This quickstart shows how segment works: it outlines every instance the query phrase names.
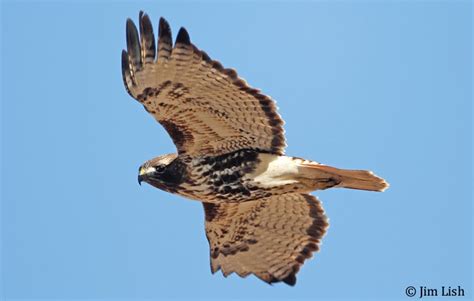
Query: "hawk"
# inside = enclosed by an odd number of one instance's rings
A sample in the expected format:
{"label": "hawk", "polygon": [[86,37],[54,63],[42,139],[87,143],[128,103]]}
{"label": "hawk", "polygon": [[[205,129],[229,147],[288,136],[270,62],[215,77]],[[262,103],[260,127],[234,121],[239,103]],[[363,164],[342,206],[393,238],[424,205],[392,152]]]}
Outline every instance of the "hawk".
{"label": "hawk", "polygon": [[313,191],[337,187],[375,191],[384,191],[389,185],[370,171],[340,169],[284,154],[285,140],[282,120],[272,99],[258,90],[249,86],[234,70],[225,68],[191,43],[188,32],[181,27],[173,46],[170,25],[164,18],[160,18],[157,46],[150,18],[144,12],[139,13],[139,30],[130,18],[126,23],[127,50],[122,52],[122,66],[123,80],[127,91],[135,99],[165,128],[176,146],[177,153],[159,156],[144,163],[139,169],[138,181],[147,183],[162,190],[202,202],[205,213],[205,231],[209,243],[212,274],[221,269],[224,276],[235,273],[242,277],[253,274],[267,283],[282,282],[293,286],[296,282],[296,274],[305,261],[317,250],[328,226],[328,222],[320,201],[309,193]]}

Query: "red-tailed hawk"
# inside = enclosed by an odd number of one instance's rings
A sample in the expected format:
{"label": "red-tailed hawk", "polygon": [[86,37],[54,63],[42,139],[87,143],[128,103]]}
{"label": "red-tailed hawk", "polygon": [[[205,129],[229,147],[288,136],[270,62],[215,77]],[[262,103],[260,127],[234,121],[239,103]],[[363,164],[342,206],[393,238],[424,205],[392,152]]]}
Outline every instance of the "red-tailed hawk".
{"label": "red-tailed hawk", "polygon": [[150,18],[140,11],[139,20],[139,33],[133,22],[128,18],[126,26],[127,51],[122,51],[122,67],[124,84],[129,94],[139,102],[168,132],[177,148],[177,154],[167,154],[148,161],[140,167],[138,179],[160,189],[202,202],[205,210],[205,230],[210,246],[211,268],[213,273],[221,269],[225,277],[234,272],[243,277],[252,274],[269,283],[282,281],[294,286],[299,268],[317,250],[329,224],[318,199],[308,193],[315,190],[339,187],[383,192],[389,185],[370,171],[338,169],[312,161],[284,155],[285,141],[282,120],[272,99],[251,87],[232,69],[227,69],[192,44],[186,29],[180,28],[173,47],[170,27],[165,19],[160,18],[157,48]]}

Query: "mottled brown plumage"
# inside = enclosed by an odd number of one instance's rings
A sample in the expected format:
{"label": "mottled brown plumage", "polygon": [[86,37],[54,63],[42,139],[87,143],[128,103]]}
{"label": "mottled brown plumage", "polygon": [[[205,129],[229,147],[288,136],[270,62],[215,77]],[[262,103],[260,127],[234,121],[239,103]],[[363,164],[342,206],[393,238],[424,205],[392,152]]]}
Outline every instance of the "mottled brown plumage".
{"label": "mottled brown plumage", "polygon": [[327,220],[319,201],[313,196],[307,194],[289,193],[268,198],[244,202],[240,204],[216,204],[204,203],[206,218],[206,233],[209,241],[211,253],[211,270],[216,273],[220,268],[225,276],[233,272],[244,277],[252,273],[261,279],[269,283],[281,281],[294,286],[296,280],[295,275],[306,259],[311,257],[311,253],[319,249],[318,245],[328,226]]}
{"label": "mottled brown plumage", "polygon": [[[131,20],[127,20],[127,45],[128,51],[124,51],[122,57],[123,76],[125,84],[131,96],[137,99],[154,118],[163,125],[172,138],[178,149],[178,153],[193,156],[204,156],[224,154],[246,148],[254,148],[282,155],[285,144],[282,126],[283,122],[276,110],[275,104],[269,97],[250,87],[231,69],[225,69],[219,62],[211,60],[207,55],[190,43],[189,35],[184,28],[180,28],[174,48],[171,43],[171,33],[168,23],[161,17],[158,44],[158,59],[152,60],[154,51],[141,51],[137,29]],[[149,30],[142,38],[146,45],[154,45],[154,37],[151,26],[139,25],[144,30]],[[146,14],[140,17],[140,24],[148,24],[149,20]]]}
{"label": "mottled brown plumage", "polygon": [[313,161],[284,156],[285,141],[282,121],[271,98],[251,87],[232,69],[227,69],[192,44],[185,28],[180,29],[173,47],[170,27],[164,18],[160,18],[157,46],[149,16],[140,12],[139,31],[129,18],[126,25],[127,51],[122,51],[122,69],[124,84],[129,94],[139,102],[168,131],[179,153],[165,155],[149,160],[140,167],[138,179],[163,190],[203,202],[206,217],[205,228],[210,247],[211,269],[213,273],[220,269],[225,276],[234,272],[243,277],[252,274],[269,283],[282,281],[293,286],[296,281],[296,274],[304,262],[317,250],[328,225],[326,217],[319,201],[308,193],[312,191],[336,187],[380,191],[387,188],[387,182],[368,171],[358,170],[343,170],[323,165]]}

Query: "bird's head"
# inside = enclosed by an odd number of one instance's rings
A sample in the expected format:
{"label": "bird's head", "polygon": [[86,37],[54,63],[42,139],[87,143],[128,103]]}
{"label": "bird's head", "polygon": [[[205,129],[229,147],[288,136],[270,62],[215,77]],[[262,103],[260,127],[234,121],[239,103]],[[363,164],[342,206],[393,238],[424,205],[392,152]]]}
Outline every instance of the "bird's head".
{"label": "bird's head", "polygon": [[144,182],[161,189],[165,188],[162,186],[167,186],[168,182],[173,181],[174,168],[170,168],[170,167],[177,156],[177,154],[167,154],[152,159],[146,162],[139,167],[138,181],[140,185]]}

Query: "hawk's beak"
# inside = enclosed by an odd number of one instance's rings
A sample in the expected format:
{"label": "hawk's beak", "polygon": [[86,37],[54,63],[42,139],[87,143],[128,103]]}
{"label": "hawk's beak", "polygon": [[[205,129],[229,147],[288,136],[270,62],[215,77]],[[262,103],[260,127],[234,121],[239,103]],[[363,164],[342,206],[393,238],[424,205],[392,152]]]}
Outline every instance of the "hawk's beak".
{"label": "hawk's beak", "polygon": [[141,167],[140,167],[139,171],[138,180],[139,185],[141,185],[141,182],[145,181],[146,175],[145,168]]}
{"label": "hawk's beak", "polygon": [[146,167],[140,167],[139,172],[138,178],[138,182],[141,186],[141,182],[145,181],[145,182],[152,176],[155,171],[155,168],[150,166]]}

